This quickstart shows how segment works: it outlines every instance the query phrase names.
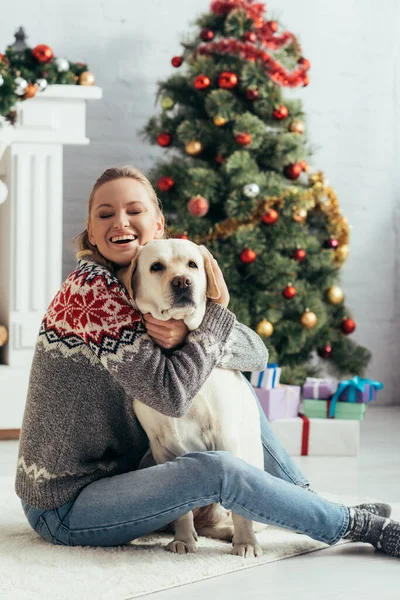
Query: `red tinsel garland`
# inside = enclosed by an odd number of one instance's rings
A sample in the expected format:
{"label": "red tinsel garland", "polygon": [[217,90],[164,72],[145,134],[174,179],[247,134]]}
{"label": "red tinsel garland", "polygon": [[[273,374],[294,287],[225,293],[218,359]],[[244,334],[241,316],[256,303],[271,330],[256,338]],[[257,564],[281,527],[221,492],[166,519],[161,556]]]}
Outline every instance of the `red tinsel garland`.
{"label": "red tinsel garland", "polygon": [[233,10],[238,9],[243,9],[248,17],[254,20],[256,27],[262,27],[264,23],[262,16],[265,11],[265,7],[262,3],[254,4],[253,5],[252,0],[215,0],[210,4],[211,11],[220,16],[228,14]]}
{"label": "red tinsel garland", "polygon": [[[295,87],[301,84],[308,85],[308,78],[306,74],[309,67],[308,61],[290,73],[275,60],[270,54],[248,42],[242,42],[235,39],[230,39],[226,38],[219,41],[200,45],[194,52],[194,57],[198,53],[202,55],[210,55],[214,53],[227,54],[234,54],[251,61],[259,60],[264,64],[267,75],[277,83],[284,86]],[[236,2],[240,0],[233,0]]]}

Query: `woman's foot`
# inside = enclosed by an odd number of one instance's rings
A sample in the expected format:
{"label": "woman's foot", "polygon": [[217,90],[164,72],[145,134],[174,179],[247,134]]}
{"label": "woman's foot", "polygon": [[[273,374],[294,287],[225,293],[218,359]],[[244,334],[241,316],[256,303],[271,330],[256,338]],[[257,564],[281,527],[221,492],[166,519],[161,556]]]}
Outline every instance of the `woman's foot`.
{"label": "woman's foot", "polygon": [[382,517],[389,518],[391,515],[392,510],[390,505],[383,503],[367,503],[358,505],[351,507],[362,510],[366,510],[374,514]]}
{"label": "woman's foot", "polygon": [[344,537],[352,541],[369,543],[379,550],[396,557],[400,557],[400,523],[384,517],[374,514],[368,510],[355,507],[349,507],[349,527]]}

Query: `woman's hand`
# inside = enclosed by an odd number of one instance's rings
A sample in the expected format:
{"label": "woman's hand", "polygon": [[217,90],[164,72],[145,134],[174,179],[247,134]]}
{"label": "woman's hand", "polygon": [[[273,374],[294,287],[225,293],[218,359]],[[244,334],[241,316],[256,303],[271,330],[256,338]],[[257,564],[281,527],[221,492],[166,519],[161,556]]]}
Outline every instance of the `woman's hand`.
{"label": "woman's hand", "polygon": [[216,259],[212,255],[208,249],[204,245],[203,247],[209,256],[213,273],[214,273],[215,281],[220,293],[219,297],[213,300],[214,302],[219,303],[226,308],[227,308],[230,300],[230,296],[224,277]]}
{"label": "woman's hand", "polygon": [[189,330],[183,320],[170,319],[166,321],[159,320],[153,317],[149,312],[143,315],[148,335],[160,346],[166,349],[172,349],[183,344],[189,331]]}

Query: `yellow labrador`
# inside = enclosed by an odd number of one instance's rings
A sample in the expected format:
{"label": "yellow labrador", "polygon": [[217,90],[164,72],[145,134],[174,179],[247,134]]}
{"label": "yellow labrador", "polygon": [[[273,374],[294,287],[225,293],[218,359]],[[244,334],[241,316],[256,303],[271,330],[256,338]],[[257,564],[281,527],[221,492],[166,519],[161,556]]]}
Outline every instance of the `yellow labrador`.
{"label": "yellow labrador", "polygon": [[[181,418],[168,417],[138,401],[134,400],[134,411],[149,439],[151,451],[156,462],[160,464],[189,452],[213,450],[229,451],[234,455],[263,470],[263,452],[261,440],[259,411],[251,391],[239,372],[227,369],[215,368],[194,399],[188,412]],[[190,330],[196,329],[200,324],[205,313],[207,297],[217,298],[219,294],[211,266],[210,255],[206,249],[186,240],[156,240],[140,247],[129,269],[120,274],[138,310],[143,314],[150,312],[157,320],[182,319]],[[262,524],[250,521],[239,515],[231,514],[216,503],[187,513],[172,524],[176,537],[166,548],[177,553],[196,552],[197,534],[233,541],[233,554],[241,556],[258,556],[262,554],[254,533],[266,527]]]}

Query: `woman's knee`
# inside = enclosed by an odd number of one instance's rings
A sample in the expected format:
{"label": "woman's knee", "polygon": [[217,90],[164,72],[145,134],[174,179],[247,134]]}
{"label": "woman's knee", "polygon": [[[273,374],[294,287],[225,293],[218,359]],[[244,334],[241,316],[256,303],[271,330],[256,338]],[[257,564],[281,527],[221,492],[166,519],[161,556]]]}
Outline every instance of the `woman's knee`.
{"label": "woman's knee", "polygon": [[239,474],[242,469],[249,465],[243,459],[236,457],[229,451],[215,450],[217,451],[189,452],[183,456],[195,458],[207,474],[214,473],[218,475],[227,475],[231,476],[234,474]]}

